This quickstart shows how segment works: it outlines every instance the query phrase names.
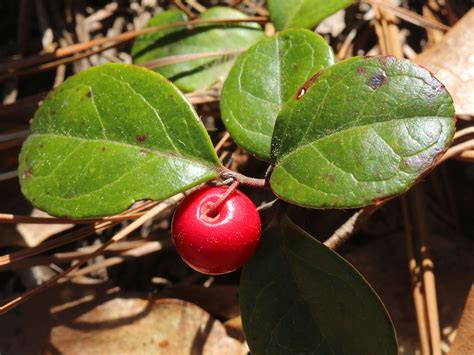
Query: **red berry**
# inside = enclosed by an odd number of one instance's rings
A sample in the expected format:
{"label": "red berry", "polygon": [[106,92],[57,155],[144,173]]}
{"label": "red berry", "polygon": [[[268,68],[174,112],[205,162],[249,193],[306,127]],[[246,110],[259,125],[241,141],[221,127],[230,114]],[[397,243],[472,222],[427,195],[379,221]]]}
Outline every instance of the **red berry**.
{"label": "red berry", "polygon": [[209,209],[227,191],[228,187],[205,187],[194,192],[184,199],[180,206],[176,209],[172,223],[172,233],[173,241],[181,258],[191,267],[200,272],[214,275],[227,273],[242,267],[253,255],[259,243],[261,232],[261,222],[259,214],[253,202],[244,194],[237,190],[233,191],[218,208],[214,215],[209,215]]}

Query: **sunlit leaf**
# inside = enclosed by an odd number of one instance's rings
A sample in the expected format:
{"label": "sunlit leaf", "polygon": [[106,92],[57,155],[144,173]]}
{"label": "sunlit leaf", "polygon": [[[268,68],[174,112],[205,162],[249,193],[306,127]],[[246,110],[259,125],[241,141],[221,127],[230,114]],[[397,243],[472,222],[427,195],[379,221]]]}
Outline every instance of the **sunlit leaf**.
{"label": "sunlit leaf", "polygon": [[223,122],[235,141],[245,149],[260,158],[269,159],[272,134],[276,118],[284,102],[288,100],[307,79],[323,68],[333,64],[334,60],[332,50],[322,37],[310,31],[309,30],[288,30],[267,39],[262,40],[249,49],[239,57],[224,84],[221,97],[221,108]]}
{"label": "sunlit leaf", "polygon": [[36,113],[31,126],[31,134],[23,146],[20,158],[19,175],[23,193],[35,206],[57,216],[83,217],[115,214],[124,210],[134,202],[141,199],[163,199],[217,176],[218,159],[205,129],[191,106],[174,86],[158,74],[146,69],[118,64],[108,64],[87,70],[69,79],[50,95]]}
{"label": "sunlit leaf", "polygon": [[271,19],[277,30],[281,30],[289,28],[311,28],[315,26],[327,17],[353,3],[353,0],[295,0],[291,1],[285,0],[268,0],[268,6],[270,13]]}
{"label": "sunlit leaf", "polygon": [[356,57],[336,64],[316,75],[301,87],[297,94],[285,104],[276,121],[272,143],[272,156],[275,166],[270,182],[274,192],[283,199],[299,205],[317,208],[333,207],[340,208],[363,206],[404,192],[432,167],[451,142],[455,127],[453,102],[445,87],[425,69],[404,60],[398,60],[393,57]]}

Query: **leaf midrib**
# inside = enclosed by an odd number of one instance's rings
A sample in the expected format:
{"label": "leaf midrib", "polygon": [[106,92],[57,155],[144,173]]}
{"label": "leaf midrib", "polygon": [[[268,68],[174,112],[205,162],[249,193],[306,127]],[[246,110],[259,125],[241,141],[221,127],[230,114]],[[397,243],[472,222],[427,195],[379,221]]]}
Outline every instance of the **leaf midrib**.
{"label": "leaf midrib", "polygon": [[404,121],[420,119],[435,119],[439,120],[444,119],[450,119],[449,117],[435,116],[414,116],[416,117],[396,118],[385,121],[375,122],[361,125],[357,125],[345,128],[339,130],[335,130],[328,134],[323,136],[304,144],[296,144],[297,148],[290,150],[282,156],[277,157],[276,163],[279,163],[287,157],[287,156],[305,148],[315,143],[331,137],[336,134],[338,134],[355,129],[361,128],[370,127],[377,124],[381,124],[390,123],[396,121]]}
{"label": "leaf midrib", "polygon": [[91,138],[73,136],[69,135],[65,135],[54,133],[33,132],[29,137],[40,136],[50,136],[55,137],[75,139],[83,141],[101,142],[107,144],[111,143],[128,147],[135,149],[146,149],[158,155],[165,157],[176,158],[190,161],[191,162],[209,168],[209,169],[217,172],[220,166],[216,165],[212,165],[206,161],[197,160],[181,153],[175,152],[171,152],[161,151],[145,146],[134,145],[129,143],[109,139]]}

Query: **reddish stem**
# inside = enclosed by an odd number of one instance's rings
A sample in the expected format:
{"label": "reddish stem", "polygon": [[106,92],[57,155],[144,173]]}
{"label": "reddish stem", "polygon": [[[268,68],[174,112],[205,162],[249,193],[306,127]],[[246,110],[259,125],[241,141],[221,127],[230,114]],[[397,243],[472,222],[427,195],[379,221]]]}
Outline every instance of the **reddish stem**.
{"label": "reddish stem", "polygon": [[266,188],[270,187],[269,180],[249,177],[240,173],[236,172],[224,167],[220,168],[220,173],[221,177],[228,178],[232,178],[239,181],[241,185],[246,186],[248,186],[258,188]]}
{"label": "reddish stem", "polygon": [[218,211],[221,206],[227,199],[237,188],[240,182],[237,178],[229,187],[227,190],[216,202],[211,205],[209,209],[205,212],[207,216],[211,217],[215,217],[218,213]]}

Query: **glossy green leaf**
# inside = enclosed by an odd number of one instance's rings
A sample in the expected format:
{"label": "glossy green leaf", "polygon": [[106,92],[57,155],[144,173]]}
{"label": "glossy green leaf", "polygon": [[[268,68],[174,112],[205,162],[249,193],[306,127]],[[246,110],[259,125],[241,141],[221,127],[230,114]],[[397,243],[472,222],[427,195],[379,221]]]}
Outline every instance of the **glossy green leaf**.
{"label": "glossy green leaf", "polygon": [[345,208],[362,206],[404,192],[432,167],[451,142],[455,128],[453,102],[445,87],[425,69],[409,62],[391,57],[356,57],[336,64],[312,78],[285,104],[276,121],[272,143],[272,156],[275,166],[270,182],[274,192],[283,199],[299,205],[317,208]]}
{"label": "glossy green leaf", "polygon": [[306,80],[320,70],[334,63],[334,58],[332,50],[322,37],[310,31],[301,29],[284,31],[271,38],[262,40],[250,48],[239,57],[225,82],[221,96],[221,109],[223,122],[235,141],[245,149],[260,158],[269,159],[271,139],[276,118],[281,109],[283,103],[289,99]]}
{"label": "glossy green leaf", "polygon": [[[222,52],[229,54],[225,56],[216,56],[185,61],[156,68],[155,70],[174,82],[182,91],[192,91],[208,87],[220,80],[224,80],[233,63],[240,52],[246,49],[264,37],[261,27],[255,23],[246,23],[215,24],[208,24],[196,25],[190,30],[184,26],[154,32],[138,37],[133,46],[132,53],[134,63],[141,64],[164,57],[197,54]],[[202,14],[199,19],[243,19],[248,17],[236,9],[222,7],[213,7]],[[169,10],[159,14],[150,20],[147,27],[170,24],[183,21],[188,21],[187,15],[178,10]]]}
{"label": "glossy green leaf", "polygon": [[163,199],[203,182],[215,178],[219,162],[206,131],[192,107],[175,86],[157,73],[143,68],[118,64],[107,64],[87,70],[67,80],[49,96],[35,114],[31,127],[31,133],[24,145],[20,157],[19,175],[23,193],[35,206],[57,216],[82,217],[109,215],[120,212],[139,199]]}
{"label": "glossy green leaf", "polygon": [[286,0],[268,0],[268,6],[271,19],[277,30],[281,30],[289,28],[313,28],[323,20],[338,11],[345,8],[354,2],[351,0],[294,0],[290,1]]}
{"label": "glossy green leaf", "polygon": [[274,223],[264,232],[259,249],[251,261],[242,270],[240,290],[240,306],[243,326],[252,355],[271,354],[349,354],[353,355],[382,354],[398,354],[397,345],[393,327],[385,308],[373,290],[359,273],[347,262],[337,254],[315,240],[284,217],[279,223]]}

